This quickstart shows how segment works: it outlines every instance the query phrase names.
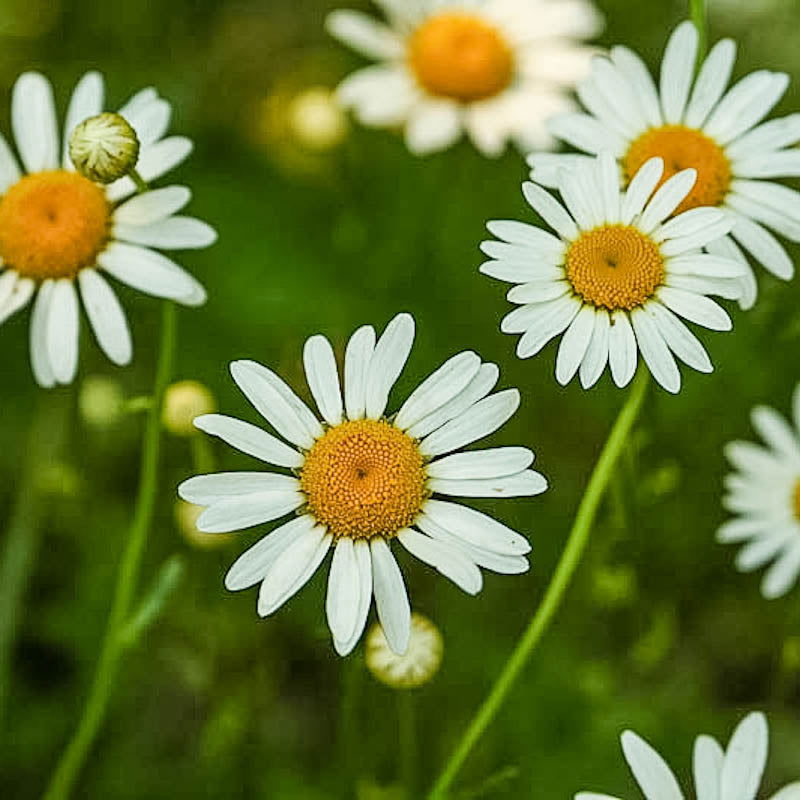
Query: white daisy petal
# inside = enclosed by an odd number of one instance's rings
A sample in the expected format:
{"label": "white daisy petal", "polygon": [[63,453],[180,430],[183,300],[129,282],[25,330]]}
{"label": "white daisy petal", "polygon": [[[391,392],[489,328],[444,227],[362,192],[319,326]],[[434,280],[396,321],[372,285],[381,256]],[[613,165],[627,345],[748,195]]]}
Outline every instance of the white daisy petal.
{"label": "white daisy petal", "polygon": [[241,360],[233,362],[230,366],[231,373],[236,383],[256,410],[272,425],[279,434],[294,444],[307,449],[311,447],[315,439],[322,435],[323,429],[316,417],[283,380],[270,370],[254,361]]}
{"label": "white daisy petal", "polygon": [[633,377],[636,370],[637,360],[637,348],[636,339],[627,314],[621,310],[611,313],[608,344],[609,356],[609,364],[614,382],[617,386],[621,388],[627,385]]}
{"label": "white daisy petal", "polygon": [[790,280],[794,274],[794,264],[782,246],[773,235],[762,226],[744,216],[737,214],[735,225],[732,231],[732,236],[761,264],[775,276],[784,280]]}
{"label": "white daisy petal", "polygon": [[555,117],[548,121],[548,128],[553,135],[575,148],[595,155],[603,150],[612,151],[616,157],[625,153],[625,142],[623,138],[614,132],[609,130],[593,117],[584,113],[573,112]]}
{"label": "white daisy petal", "polygon": [[206,414],[195,418],[194,423],[195,427],[211,435],[219,437],[228,444],[238,450],[268,463],[292,469],[299,469],[304,464],[304,457],[298,452],[262,429],[241,420],[219,414]]}
{"label": "white daisy petal", "polygon": [[456,102],[449,100],[427,100],[413,109],[406,125],[405,134],[406,145],[411,152],[417,155],[424,155],[445,149],[454,143],[461,133],[461,110]]}
{"label": "white daisy petal", "polygon": [[593,158],[586,155],[569,153],[565,154],[542,153],[534,152],[527,156],[526,161],[532,169],[530,175],[532,180],[541,187],[556,188],[558,184],[558,176],[562,169],[573,169],[586,166],[592,162]]}
{"label": "white daisy petal", "polygon": [[16,276],[16,273],[11,272],[5,273],[11,276],[13,280],[13,288],[3,304],[0,304],[0,325],[27,305],[33,296],[36,286],[33,280],[26,278],[20,278]]}
{"label": "white daisy petal", "polygon": [[544,303],[572,293],[572,285],[566,280],[543,280],[529,282],[513,287],[507,294],[507,298],[510,302],[523,305]]}
{"label": "white daisy petal", "polygon": [[[180,136],[170,136],[142,149],[136,167],[138,173],[145,182],[154,181],[177,166],[188,157],[193,148],[192,142],[188,138]],[[116,202],[136,193],[136,184],[128,177],[124,177],[107,186],[107,195],[110,201]]]}
{"label": "white daisy petal", "polygon": [[800,574],[800,544],[796,543],[793,547],[786,551],[770,568],[765,575],[761,588],[762,593],[766,599],[775,599],[784,595],[795,585]]}
{"label": "white daisy petal", "polygon": [[475,595],[481,590],[483,582],[480,571],[473,561],[456,548],[411,529],[404,529],[398,533],[397,537],[401,544],[415,557],[434,568],[468,594]]}
{"label": "white daisy petal", "polygon": [[656,157],[650,159],[640,168],[632,179],[622,199],[620,218],[621,224],[628,225],[637,215],[641,214],[646,204],[662,177],[664,166],[662,159]]}
{"label": "white daisy petal", "polygon": [[[572,296],[564,296],[555,300],[535,306],[538,310],[536,317],[527,327],[517,346],[517,354],[519,358],[529,358],[539,352],[548,342],[567,328],[583,306],[581,301]],[[532,308],[528,306],[523,308]]]}
{"label": "white daisy petal", "polygon": [[401,125],[418,102],[418,92],[411,77],[406,70],[394,64],[386,65],[381,64],[364,68],[352,74],[339,85],[336,92],[337,99],[344,108],[352,108],[357,119],[363,124],[370,126]]}
{"label": "white daisy petal", "polygon": [[594,317],[594,325],[588,348],[580,366],[579,376],[582,387],[586,390],[596,383],[603,371],[608,361],[609,355],[609,339],[611,323],[609,314],[604,310],[597,310]]}
{"label": "white daisy petal", "polygon": [[83,75],[74,89],[69,104],[64,125],[62,154],[62,165],[64,169],[70,170],[74,169],[69,153],[69,140],[76,126],[85,120],[101,113],[103,109],[104,91],[104,83],[102,75],[94,70]]}
{"label": "white daisy petal", "polygon": [[682,322],[666,307],[657,302],[647,304],[643,309],[653,320],[657,326],[660,333],[670,350],[680,359],[690,367],[704,373],[709,373],[713,371],[713,366],[704,347]]}
{"label": "white daisy petal", "polygon": [[195,249],[208,247],[217,240],[217,234],[211,226],[201,220],[184,216],[173,216],[145,225],[131,225],[116,224],[113,229],[113,236],[118,239],[135,244],[164,249]]}
{"label": "white daisy petal", "polygon": [[750,713],[736,728],[727,747],[721,773],[720,794],[726,800],[754,800],[759,787],[767,756],[768,734],[766,719],[762,713]]}
{"label": "white daisy petal", "polygon": [[800,176],[800,152],[796,149],[768,152],[752,155],[732,163],[733,171],[737,176],[744,178],[767,178],[796,177]]}
{"label": "white daisy petal", "polygon": [[205,300],[205,291],[195,278],[168,258],[157,252],[144,247],[118,242],[111,242],[105,250],[98,255],[97,264],[120,281],[146,294],[173,300],[188,305],[201,305]]}
{"label": "white daisy petal", "polygon": [[367,15],[358,12],[346,10],[338,10],[329,14],[325,21],[326,32],[366,57],[380,60],[401,58],[403,54],[403,45],[399,37],[389,28],[379,23]]}
{"label": "white daisy petal", "polygon": [[460,504],[431,499],[425,503],[417,524],[427,533],[426,521],[429,517],[435,523],[470,545],[503,555],[522,556],[530,552],[531,546],[524,537],[496,520],[474,509]]}
{"label": "white daisy petal", "polygon": [[410,608],[405,586],[401,572],[387,544],[382,538],[375,537],[369,542],[372,561],[374,592],[378,616],[389,646],[396,654],[401,655],[407,650],[410,632]]}
{"label": "white daisy petal", "polygon": [[261,539],[239,556],[229,569],[225,577],[225,587],[230,591],[237,591],[249,588],[262,581],[277,557],[295,541],[313,530],[315,523],[312,517],[303,515],[286,522]]}
{"label": "white daisy petal", "polygon": [[720,778],[724,757],[724,751],[714,738],[702,735],[696,738],[693,754],[693,770],[696,789],[697,800],[723,800],[720,796]]}
{"label": "white daisy petal", "polygon": [[394,317],[389,323],[375,346],[369,365],[365,381],[365,411],[368,418],[376,419],[384,413],[388,401],[389,393],[404,367],[413,343],[415,329],[413,317],[406,313],[401,313]]}
{"label": "white daisy petal", "polygon": [[114,210],[113,217],[115,225],[136,226],[145,226],[162,220],[180,211],[191,199],[191,192],[187,187],[174,185],[139,194],[126,201]]}
{"label": "white daisy petal", "polygon": [[639,56],[627,47],[616,46],[611,49],[611,57],[620,73],[627,78],[639,103],[642,112],[650,127],[657,127],[663,125],[663,119],[658,94],[652,78],[646,66]]}
{"label": "white daisy petal", "polygon": [[621,740],[624,754],[629,766],[645,796],[654,800],[685,800],[676,779],[669,767],[657,752],[644,740],[631,731],[625,731],[622,735]]}
{"label": "white daisy petal", "polygon": [[526,470],[514,475],[487,479],[450,479],[430,478],[427,486],[434,492],[441,494],[460,497],[509,497],[532,496],[544,492],[548,486],[546,479],[539,473],[531,470]]}
{"label": "white daisy petal", "polygon": [[578,237],[578,229],[573,220],[562,205],[545,190],[536,184],[529,182],[525,182],[522,187],[523,193],[526,200],[542,219],[566,241],[571,241]]}
{"label": "white daisy petal", "polygon": [[365,325],[360,328],[353,334],[348,342],[345,354],[344,379],[345,408],[348,419],[353,420],[364,417],[366,406],[366,388],[367,376],[372,355],[374,350],[376,338],[375,331],[371,326]]}
{"label": "white daisy petal", "polygon": [[427,467],[427,473],[430,478],[449,479],[491,479],[514,475],[528,468],[534,462],[534,454],[525,447],[500,447],[452,454],[431,462]]}
{"label": "white daisy petal", "polygon": [[415,389],[402,406],[394,421],[395,426],[402,430],[409,428],[450,401],[465,388],[477,373],[480,366],[480,358],[474,352],[465,351],[450,358]]}
{"label": "white daisy petal", "polygon": [[335,545],[328,580],[326,603],[326,613],[329,627],[335,640],[347,641],[351,637],[357,621],[358,605],[360,587],[358,567],[353,540],[347,537],[341,537]]}
{"label": "white daisy petal", "polygon": [[561,240],[549,233],[532,225],[512,220],[498,220],[487,222],[486,227],[493,235],[511,244],[522,245],[528,248],[534,249],[550,260],[557,262],[562,258],[565,250],[564,244]]}
{"label": "white daisy petal", "polygon": [[95,269],[84,269],[78,274],[78,279],[82,301],[99,345],[113,363],[124,366],[130,363],[132,356],[132,344],[130,331],[125,314],[114,291],[105,279]]}
{"label": "white daisy petal", "polygon": [[59,161],[59,142],[52,88],[50,82],[41,74],[34,72],[25,72],[17,80],[13,89],[11,114],[12,127],[17,148],[26,171],[30,173],[56,169]]}
{"label": "white daisy petal", "polygon": [[538,282],[558,280],[564,277],[564,272],[563,268],[540,262],[531,257],[532,253],[529,253],[526,261],[486,261],[479,268],[480,272],[501,281],[522,284],[529,282]]}
{"label": "white daisy petal", "polygon": [[693,91],[683,121],[686,126],[692,128],[701,128],[710,113],[722,96],[729,81],[736,55],[736,43],[730,39],[723,39],[716,43],[705,60],[696,79]]}
{"label": "white daisy petal", "polygon": [[800,445],[797,434],[784,418],[773,409],[765,406],[756,406],[751,413],[751,417],[754,427],[768,446],[791,459],[800,460]]}
{"label": "white daisy petal", "polygon": [[681,383],[681,377],[672,355],[660,333],[658,325],[641,309],[635,309],[631,314],[631,320],[639,349],[648,367],[656,380],[663,388],[672,393],[678,393]]}
{"label": "white daisy petal", "polygon": [[210,505],[219,501],[233,497],[274,492],[283,494],[297,492],[300,488],[298,480],[292,476],[267,472],[224,472],[194,476],[182,482],[178,488],[178,495],[186,501],[198,505]]}
{"label": "white daisy petal", "polygon": [[770,800],[800,800],[800,782],[796,782],[784,787],[771,797]]}
{"label": "white daisy petal", "polygon": [[576,316],[565,333],[561,341],[556,362],[556,379],[561,385],[565,385],[573,378],[585,356],[591,340],[594,328],[595,318],[598,314],[593,306],[585,305]]}
{"label": "white daisy petal", "polygon": [[299,492],[285,491],[287,492],[272,491],[232,497],[216,501],[205,510],[196,521],[196,526],[199,531],[207,533],[224,533],[241,530],[275,520],[285,516],[301,506],[305,501],[305,496]]}
{"label": "white daisy petal", "polygon": [[645,233],[651,233],[657,225],[673,213],[678,206],[690,192],[697,179],[697,171],[690,168],[677,173],[666,181],[655,193],[645,208],[637,224],[638,228]]}
{"label": "white daisy petal", "polygon": [[343,419],[343,406],[337,366],[333,349],[329,341],[324,336],[314,335],[307,340],[304,347],[303,356],[305,371],[309,387],[319,410],[324,419],[331,425],[338,425]]}
{"label": "white daisy petal", "polygon": [[7,189],[21,178],[21,172],[15,156],[12,152],[5,137],[0,133],[0,193],[4,193]]}
{"label": "white daisy petal", "polygon": [[755,156],[761,153],[767,153],[796,144],[800,139],[800,112],[765,122],[752,129],[727,146],[726,151],[729,158],[733,161]]}
{"label": "white daisy petal", "polygon": [[78,297],[72,280],[65,278],[54,281],[46,322],[46,346],[48,353],[48,359],[57,383],[68,384],[74,380],[77,371],[78,361],[79,327],[79,310]]}
{"label": "white daisy petal", "polygon": [[692,322],[712,330],[725,331],[732,329],[732,323],[726,311],[714,301],[707,297],[671,287],[663,286],[657,290],[656,295],[661,302],[678,315]]}
{"label": "white daisy petal", "polygon": [[355,612],[355,620],[352,632],[348,639],[334,639],[334,645],[337,652],[340,656],[346,656],[352,651],[363,633],[372,599],[373,590],[372,563],[369,543],[363,539],[355,540],[354,548],[356,569],[356,578],[358,585],[358,597]]}
{"label": "white daisy petal", "polygon": [[679,124],[682,120],[688,97],[694,71],[698,44],[698,33],[693,23],[687,21],[680,24],[675,30],[668,41],[662,61],[660,77],[660,93],[664,120],[666,124]]}
{"label": "white daisy petal", "polygon": [[507,389],[479,401],[459,416],[448,422],[420,442],[420,453],[431,458],[455,450],[489,435],[499,428],[516,412],[520,402],[518,389]]}
{"label": "white daisy petal", "polygon": [[157,97],[146,103],[142,103],[134,112],[125,117],[134,129],[140,142],[141,147],[147,147],[162,138],[168,129],[172,111],[170,103]]}
{"label": "white daisy petal", "polygon": [[50,303],[54,286],[54,280],[48,279],[43,282],[39,288],[34,305],[31,319],[29,332],[31,363],[34,376],[38,384],[46,389],[54,386],[56,381],[53,369],[50,362],[48,343],[48,329],[50,313]]}
{"label": "white daisy petal", "polygon": [[258,600],[258,614],[263,617],[269,616],[301,589],[313,575],[327,554],[333,538],[321,527],[317,527],[297,537],[293,543],[279,554],[270,567],[261,585]]}

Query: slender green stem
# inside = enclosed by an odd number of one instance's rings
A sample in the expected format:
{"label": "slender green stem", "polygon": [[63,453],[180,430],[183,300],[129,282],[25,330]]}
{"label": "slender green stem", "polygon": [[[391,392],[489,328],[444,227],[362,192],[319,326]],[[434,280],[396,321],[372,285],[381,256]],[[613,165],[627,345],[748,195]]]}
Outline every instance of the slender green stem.
{"label": "slender green stem", "polygon": [[705,0],[689,0],[690,17],[697,29],[699,37],[698,54],[698,63],[704,59],[707,49],[707,13]]}
{"label": "slender green stem", "polygon": [[494,718],[558,610],[585,549],[595,516],[617,462],[642,405],[650,375],[645,369],[641,369],[617,418],[596,464],[578,509],[564,550],[542,600],[486,698],[471,721],[428,795],[428,800],[442,800],[445,796],[472,749]]}
{"label": "slender green stem", "polygon": [[127,630],[141,562],[154,513],[158,483],[157,478],[160,448],[161,426],[161,411],[164,393],[170,378],[175,348],[176,330],[176,309],[173,303],[165,301],[163,307],[161,338],[153,394],[153,403],[148,413],[143,440],[138,495],[128,538],[119,568],[112,605],[100,654],[88,699],[83,709],[82,717],[61,757],[45,795],[46,800],[65,800],[69,795],[104,719],[121,657],[125,649],[126,640],[124,634]]}
{"label": "slender green stem", "polygon": [[416,694],[414,690],[397,690],[398,735],[399,767],[400,778],[403,788],[404,797],[408,800],[414,800],[416,793],[417,732],[416,727]]}
{"label": "slender green stem", "polygon": [[40,400],[30,428],[17,495],[3,545],[2,561],[0,561],[0,719],[3,719],[11,683],[11,665],[14,639],[21,615],[21,606],[35,560],[41,528],[47,509],[42,490],[42,473],[53,464],[64,444],[69,427],[68,418],[71,405],[71,394],[54,391],[45,393]]}
{"label": "slender green stem", "polygon": [[144,193],[148,191],[149,187],[147,183],[136,169],[132,168],[127,175],[131,178],[135,185],[138,193]]}

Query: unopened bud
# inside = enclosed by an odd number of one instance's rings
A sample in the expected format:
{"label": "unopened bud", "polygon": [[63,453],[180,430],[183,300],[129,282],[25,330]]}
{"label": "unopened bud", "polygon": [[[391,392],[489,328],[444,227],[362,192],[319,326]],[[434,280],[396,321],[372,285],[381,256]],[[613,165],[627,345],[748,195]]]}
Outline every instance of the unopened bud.
{"label": "unopened bud", "polygon": [[90,180],[104,184],[109,184],[128,174],[135,168],[139,155],[140,144],[134,128],[118,113],[105,112],[85,120],[74,128],[69,141],[69,155],[78,172]]}
{"label": "unopened bud", "polygon": [[164,426],[171,434],[182,436],[190,436],[197,432],[193,425],[193,421],[196,417],[216,411],[215,399],[209,389],[200,382],[193,380],[183,380],[175,383],[168,387],[165,395],[162,419]]}

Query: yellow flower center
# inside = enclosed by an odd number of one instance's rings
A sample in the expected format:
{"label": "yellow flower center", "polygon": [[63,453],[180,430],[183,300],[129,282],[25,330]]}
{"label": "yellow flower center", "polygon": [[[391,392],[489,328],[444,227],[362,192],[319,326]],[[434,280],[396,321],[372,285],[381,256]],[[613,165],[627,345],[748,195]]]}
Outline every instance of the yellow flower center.
{"label": "yellow flower center", "polygon": [[595,228],[583,233],[570,246],[567,252],[565,266],[567,276],[575,292],[588,303],[611,310],[624,309],[630,310],[642,304],[651,297],[664,278],[664,263],[658,247],[650,238],[634,227],[619,225],[609,225]]}
{"label": "yellow flower center", "polygon": [[318,439],[307,454],[300,476],[301,489],[306,493],[309,510],[335,537],[370,538],[375,536],[390,537],[413,522],[428,495],[423,458],[415,440],[383,420],[359,420],[344,422],[330,429]]}
{"label": "yellow flower center", "polygon": [[475,15],[459,12],[449,12],[432,16],[415,30],[410,39],[408,51],[411,68],[421,86],[431,94],[467,102],[485,99],[498,94],[508,86],[513,77],[514,63],[511,48],[498,30]]}
{"label": "yellow flower center", "polygon": [[39,280],[75,277],[82,268],[93,265],[96,257],[107,241],[110,217],[110,208],[104,192],[100,187],[78,174],[61,170],[54,170],[27,175],[11,186],[0,200],[0,253],[4,266],[15,270],[23,276]]}
{"label": "yellow flower center", "polygon": [[664,161],[664,172],[661,183],[681,170],[692,168],[697,169],[697,180],[691,191],[676,210],[676,214],[700,206],[717,206],[722,203],[729,190],[731,178],[731,166],[723,148],[700,131],[679,125],[669,125],[663,127],[650,129],[633,141],[623,159],[623,166],[626,178],[629,182],[642,165],[652,157],[661,157]]}

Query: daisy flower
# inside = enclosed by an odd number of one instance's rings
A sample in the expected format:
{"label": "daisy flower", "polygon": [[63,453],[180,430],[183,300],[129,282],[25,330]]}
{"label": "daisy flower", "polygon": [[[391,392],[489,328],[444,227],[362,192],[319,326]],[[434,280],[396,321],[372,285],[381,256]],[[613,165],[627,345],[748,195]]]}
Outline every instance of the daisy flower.
{"label": "daisy flower", "polygon": [[[756,800],[767,758],[768,746],[768,730],[766,718],[761,712],[748,714],[739,724],[725,749],[712,737],[703,734],[695,740],[693,762],[696,800]],[[658,753],[644,740],[632,731],[625,731],[621,738],[624,756],[646,800],[683,800],[684,796],[671,769]],[[771,800],[800,800],[800,782],[794,782],[771,796]],[[610,795],[591,792],[579,792],[574,800],[618,800]]]}
{"label": "daisy flower", "polygon": [[294,471],[291,475],[269,471],[213,474],[194,477],[181,484],[178,494],[189,502],[208,507],[196,522],[202,532],[228,532],[295,515],[240,556],[225,576],[225,586],[233,592],[259,584],[258,614],[271,615],[300,589],[333,550],[325,609],[337,652],[346,656],[361,638],[373,595],[387,642],[398,655],[407,651],[410,628],[410,609],[404,582],[391,548],[393,540],[472,595],[482,587],[480,567],[507,574],[525,572],[530,546],[524,537],[482,512],[433,495],[494,498],[535,495],[547,489],[544,477],[529,468],[535,456],[525,447],[504,447],[456,453],[461,448],[494,432],[514,414],[520,402],[516,388],[490,394],[498,378],[499,369],[468,350],[452,357],[417,387],[393,416],[386,413],[389,394],[411,351],[415,324],[408,313],[394,317],[378,340],[372,326],[362,326],[352,335],[345,350],[342,393],[333,349],[326,338],[317,334],[306,341],[303,355],[307,381],[323,421],[272,370],[252,361],[233,361],[230,373],[246,397],[288,444],[256,426],[218,414],[200,416],[196,427],[261,460]]}
{"label": "daisy flower", "polygon": [[765,446],[743,441],[732,441],[724,451],[736,471],[725,478],[726,493],[724,507],[737,516],[722,525],[716,536],[721,543],[746,543],[737,556],[736,565],[740,571],[753,571],[773,561],[761,584],[761,594],[770,599],[783,595],[795,584],[800,573],[800,385],[795,389],[793,401],[793,425],[772,408],[760,406],[753,409],[751,417],[753,425],[764,441]]}
{"label": "daisy flower", "polygon": [[[740,246],[757,262],[781,279],[789,280],[795,271],[791,259],[770,230],[795,242],[800,241],[800,194],[770,179],[800,175],[800,151],[790,146],[800,140],[800,113],[762,122],[784,93],[790,80],[786,74],[760,70],[747,75],[726,91],[735,59],[736,45],[731,39],[720,40],[712,49],[694,78],[698,41],[697,29],[688,21],[679,25],[669,39],[662,62],[658,89],[640,57],[622,45],[612,48],[608,57],[596,57],[590,76],[578,86],[578,95],[587,112],[562,114],[549,121],[550,132],[570,145],[593,155],[607,149],[618,159],[624,181],[629,182],[644,163],[656,155],[666,162],[665,179],[687,167],[698,171],[698,179],[678,210],[707,206],[723,207],[736,222],[730,236],[709,245],[708,251],[737,258],[747,265],[743,280],[742,308],[753,306],[757,292],[755,277]],[[542,154],[529,157],[536,181],[554,186],[557,167],[582,162],[586,156]]]}
{"label": "daisy flower", "polygon": [[545,124],[547,117],[574,107],[567,94],[588,72],[592,51],[578,41],[595,35],[601,28],[600,16],[587,0],[422,0],[413,3],[400,0],[376,0],[386,15],[388,25],[356,11],[335,11],[327,18],[327,28],[333,36],[378,64],[356,71],[339,86],[338,97],[366,125],[379,127],[404,126],[407,148],[417,155],[447,149],[465,131],[477,149],[487,156],[500,156],[508,140],[516,141],[521,148],[548,147],[552,141]]}
{"label": "daisy flower", "polygon": [[[79,295],[100,347],[115,364],[126,365],[132,358],[131,337],[124,312],[105,274],[148,294],[190,305],[201,305],[206,298],[202,286],[179,266],[152,248],[176,249],[205,247],[215,240],[215,232],[202,221],[176,214],[191,198],[187,187],[171,186],[132,196],[137,188],[128,176],[105,186],[91,181],[76,172],[67,152],[70,135],[79,123],[102,112],[104,89],[102,75],[90,71],[79,81],[70,99],[61,139],[59,135],[51,84],[43,75],[28,72],[20,76],[13,89],[11,119],[19,160],[0,133],[0,324],[34,300],[30,329],[30,351],[34,377],[43,388],[72,382],[77,371],[80,316]],[[145,181],[155,180],[181,162],[191,152],[191,140],[177,136],[164,137],[171,114],[171,106],[150,87],[134,95],[119,111],[135,131],[141,147],[137,170]]]}
{"label": "daisy flower", "polygon": [[489,221],[488,230],[503,241],[484,241],[480,248],[492,259],[479,267],[486,275],[517,285],[508,292],[508,299],[519,306],[502,320],[502,332],[522,335],[517,348],[519,358],[530,358],[563,331],[555,367],[558,381],[566,385],[578,371],[584,389],[594,385],[607,365],[616,384],[622,388],[634,377],[639,351],[656,380],[670,392],[678,392],[682,381],[674,356],[703,373],[713,369],[705,349],[678,317],[714,330],[730,330],[731,322],[727,312],[707,296],[738,297],[742,267],[739,261],[699,251],[704,245],[729,231],[732,221],[718,208],[696,208],[667,219],[691,192],[697,175],[694,169],[680,171],[661,185],[665,166],[660,158],[649,159],[621,193],[614,158],[607,153],[559,173],[559,189],[564,205],[535,183],[523,184],[524,197],[556,234],[518,221]]}

